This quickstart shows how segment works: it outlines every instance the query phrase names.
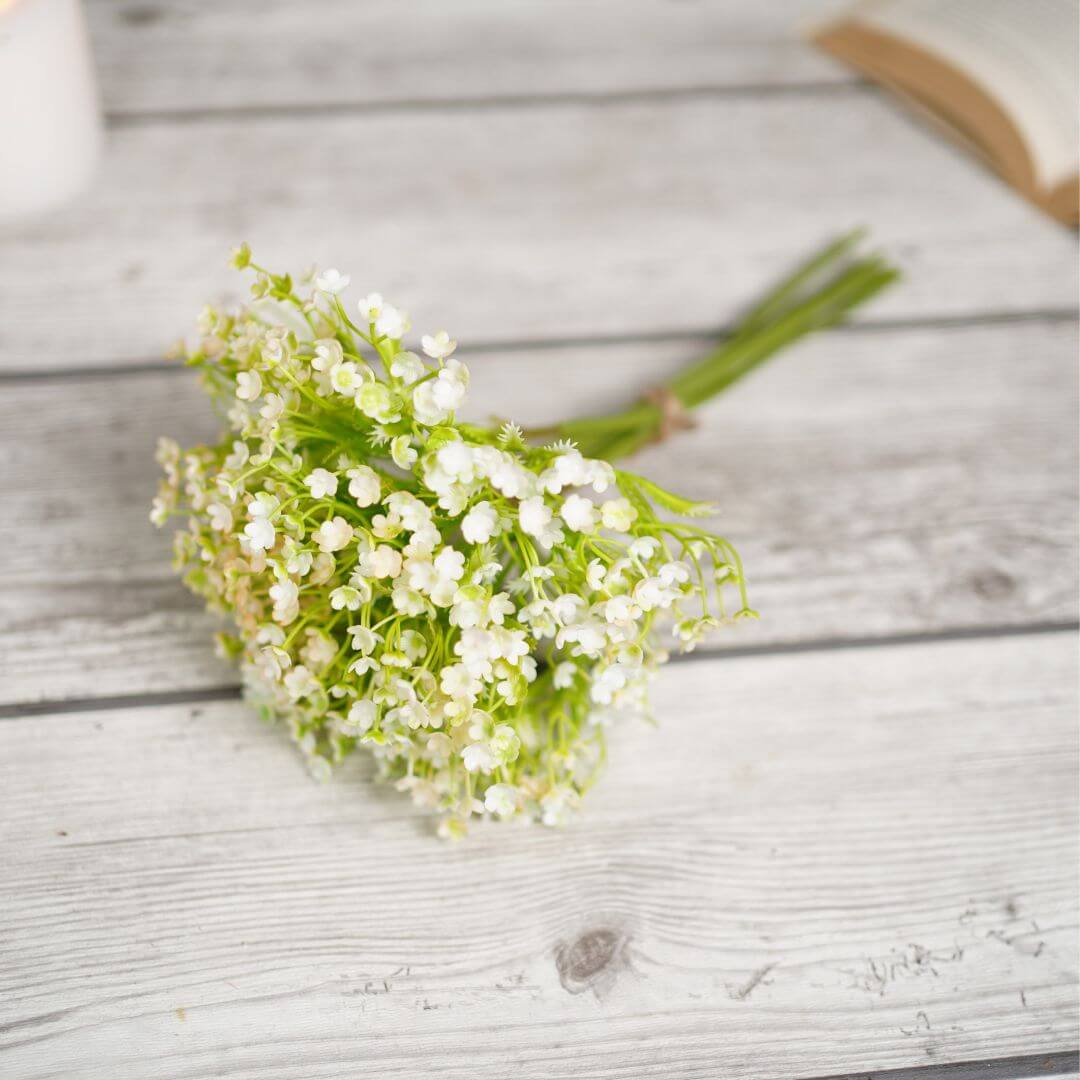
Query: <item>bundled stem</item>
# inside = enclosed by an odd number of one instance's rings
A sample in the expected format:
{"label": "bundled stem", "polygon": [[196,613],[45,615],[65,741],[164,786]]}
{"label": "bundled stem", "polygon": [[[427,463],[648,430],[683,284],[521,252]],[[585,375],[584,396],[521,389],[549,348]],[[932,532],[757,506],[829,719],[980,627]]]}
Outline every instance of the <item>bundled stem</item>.
{"label": "bundled stem", "polygon": [[666,437],[671,408],[690,411],[723,391],[785,346],[814,331],[840,323],[853,310],[897,279],[900,273],[878,255],[854,257],[854,250],[864,234],[858,229],[829,244],[783,280],[742,318],[732,333],[703,358],[680,373],[668,383],[622,411],[566,421],[553,429],[557,437],[575,441],[584,455],[614,461],[632,454],[647,444]]}

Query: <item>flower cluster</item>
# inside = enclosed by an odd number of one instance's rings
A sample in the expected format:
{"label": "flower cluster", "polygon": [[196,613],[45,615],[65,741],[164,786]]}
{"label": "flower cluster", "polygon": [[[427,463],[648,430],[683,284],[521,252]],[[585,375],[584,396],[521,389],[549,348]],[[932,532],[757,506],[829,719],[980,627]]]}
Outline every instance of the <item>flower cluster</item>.
{"label": "flower cluster", "polygon": [[296,282],[255,265],[244,246],[234,261],[255,271],[252,300],[239,312],[203,311],[197,345],[182,352],[226,410],[230,431],[220,445],[182,449],[162,439],[158,457],[166,475],[150,517],[158,525],[177,515],[187,523],[175,536],[176,561],[188,585],[236,624],[220,645],[241,663],[247,697],[269,716],[282,719],[319,778],[361,744],[373,753],[384,776],[441,815],[441,835],[457,838],[475,814],[559,824],[573,811],[604,760],[605,730],[618,716],[647,712],[646,682],[666,654],[658,643],[661,632],[688,649],[724,617],[724,592],[732,586],[740,600],[736,614],[747,614],[739,558],[727,542],[690,523],[662,520],[661,509],[689,517],[701,509],[640,477],[583,456],[569,441],[534,447],[512,423],[494,431],[458,421],[470,375],[445,331],[420,338],[422,355],[402,347],[409,317],[374,293],[347,309],[342,297],[350,278],[331,269]]}

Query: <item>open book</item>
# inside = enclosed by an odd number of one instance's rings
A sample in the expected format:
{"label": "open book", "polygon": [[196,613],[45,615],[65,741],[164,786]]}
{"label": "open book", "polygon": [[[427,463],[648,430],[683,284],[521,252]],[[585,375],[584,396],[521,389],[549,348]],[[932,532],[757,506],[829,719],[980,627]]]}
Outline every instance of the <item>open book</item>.
{"label": "open book", "polygon": [[868,0],[811,29],[810,36],[819,46],[871,78],[890,87],[987,162],[1023,195],[1063,222],[1077,225],[1080,200],[1080,71],[1080,2],[1076,0]]}

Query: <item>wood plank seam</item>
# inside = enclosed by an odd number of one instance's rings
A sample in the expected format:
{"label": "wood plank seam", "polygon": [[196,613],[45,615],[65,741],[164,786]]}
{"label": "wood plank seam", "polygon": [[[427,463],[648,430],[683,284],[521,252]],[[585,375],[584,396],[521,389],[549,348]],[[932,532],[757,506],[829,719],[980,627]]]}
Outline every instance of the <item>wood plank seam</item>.
{"label": "wood plank seam", "polygon": [[306,104],[277,104],[136,111],[132,110],[113,110],[105,114],[109,127],[125,128],[238,120],[256,120],[352,115],[390,115],[419,112],[462,112],[562,107],[598,107],[640,104],[678,104],[690,101],[725,99],[747,100],[793,96],[880,93],[864,79],[845,82],[815,80],[792,84],[757,83],[609,91],[486,95],[440,98],[404,98],[387,101],[331,101]]}
{"label": "wood plank seam", "polygon": [[[827,639],[723,648],[703,648],[690,653],[672,655],[670,663],[679,665],[721,659],[739,659],[851,650],[876,649],[903,646],[1080,632],[1080,621],[1069,620],[1010,626],[956,628],[935,632]],[[70,714],[117,709],[237,700],[242,692],[239,684],[228,684],[224,686],[152,693],[38,701],[22,704],[0,703],[0,721],[25,719],[36,715]]]}
{"label": "wood plank seam", "polygon": [[1058,1077],[1080,1073],[1080,1050],[1067,1050],[1057,1053],[1002,1057],[980,1060],[907,1068],[840,1074],[810,1078],[806,1080],[1025,1080],[1036,1077]]}
{"label": "wood plank seam", "polygon": [[[936,316],[877,319],[837,324],[824,333],[867,334],[916,332],[928,329],[959,329],[1044,323],[1050,325],[1070,324],[1080,320],[1080,308],[1050,308],[1015,312],[988,312],[957,316]],[[468,345],[468,352],[477,356],[502,352],[537,352],[577,348],[701,341],[703,349],[709,341],[724,339],[732,333],[732,325],[726,324],[721,327],[662,330],[639,333],[581,335],[543,338],[478,340]],[[0,383],[36,383],[88,377],[96,378],[144,374],[183,373],[188,370],[181,364],[165,359],[149,359],[135,362],[71,368],[53,368],[46,370],[0,370]]]}

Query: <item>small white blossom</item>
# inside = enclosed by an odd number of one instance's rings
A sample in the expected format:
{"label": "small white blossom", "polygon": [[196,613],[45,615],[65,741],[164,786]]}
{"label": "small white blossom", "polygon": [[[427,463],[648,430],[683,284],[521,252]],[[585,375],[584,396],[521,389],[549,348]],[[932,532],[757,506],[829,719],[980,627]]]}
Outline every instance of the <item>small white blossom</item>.
{"label": "small white blossom", "polygon": [[276,393],[270,393],[265,396],[263,405],[260,409],[260,416],[271,422],[278,420],[283,414],[286,408],[286,403],[284,398],[280,395]]}
{"label": "small white blossom", "polygon": [[467,745],[462,751],[462,759],[467,772],[491,772],[497,765],[497,761],[489,746],[485,743],[478,742]]}
{"label": "small white blossom", "polygon": [[335,339],[326,339],[318,342],[315,346],[311,365],[316,371],[328,373],[343,360],[343,352],[341,344]]}
{"label": "small white blossom", "polygon": [[355,363],[351,361],[343,361],[334,365],[329,374],[331,387],[339,394],[349,397],[353,397],[365,382],[363,375]]}
{"label": "small white blossom", "polygon": [[390,446],[391,457],[395,464],[400,468],[407,470],[411,468],[418,458],[418,453],[410,446],[410,436],[402,435],[392,439]]}
{"label": "small white blossom", "polygon": [[[233,528],[233,514],[229,507],[217,501],[208,503],[207,512],[211,528],[219,532],[227,532]],[[272,537],[269,546],[273,545]]]}
{"label": "small white blossom", "polygon": [[370,506],[378,502],[381,492],[381,484],[378,474],[370,467],[361,465],[347,470],[346,475],[349,480],[348,491],[360,507]]}
{"label": "small white blossom", "polygon": [[315,541],[323,553],[330,553],[340,550],[348,545],[353,537],[353,528],[343,517],[336,516],[326,521],[319,526],[314,535]]}
{"label": "small white blossom", "polygon": [[379,545],[360,555],[360,569],[366,576],[374,579],[395,578],[402,572],[402,556],[400,551],[387,545]]}
{"label": "small white blossom", "polygon": [[362,603],[362,598],[360,592],[352,586],[339,586],[330,593],[330,604],[332,609],[354,611],[358,610]]}
{"label": "small white blossom", "polygon": [[572,493],[564,502],[560,510],[560,515],[568,527],[575,531],[589,531],[595,526],[596,510],[595,506],[590,500]]}
{"label": "small white blossom", "polygon": [[256,550],[268,550],[273,547],[276,539],[276,532],[273,524],[265,518],[257,518],[245,525],[244,532],[251,547]]}
{"label": "small white blossom", "polygon": [[604,527],[619,532],[628,532],[638,517],[638,513],[628,499],[620,498],[606,501],[601,505],[601,519]]}
{"label": "small white blossom", "polygon": [[484,805],[488,811],[501,817],[510,816],[518,809],[519,793],[517,788],[509,784],[498,783],[489,786],[484,795]]}
{"label": "small white blossom", "polygon": [[536,537],[541,536],[552,520],[552,512],[544,502],[543,497],[535,496],[520,503],[518,510],[519,523],[523,532]]}
{"label": "small white blossom", "polygon": [[237,379],[236,397],[245,401],[255,401],[262,394],[262,377],[259,371],[255,370],[238,372]]}
{"label": "small white blossom", "polygon": [[377,708],[374,701],[363,699],[353,703],[342,726],[345,734],[352,736],[363,735],[371,729],[377,716]]}
{"label": "small white blossom", "polygon": [[390,374],[406,383],[412,383],[424,376],[427,370],[423,360],[414,353],[407,351],[400,351],[394,355],[390,367]]}
{"label": "small white blossom", "polygon": [[316,468],[304,478],[304,483],[309,489],[313,498],[320,499],[335,496],[338,486],[338,478],[325,468]]}
{"label": "small white blossom", "polygon": [[351,280],[350,276],[342,274],[336,269],[330,268],[315,277],[316,288],[323,293],[337,294],[343,291],[349,284]]}
{"label": "small white blossom", "polygon": [[487,543],[496,533],[499,523],[499,515],[489,502],[481,501],[472,508],[462,521],[462,534],[469,543],[478,544]]}
{"label": "small white blossom", "polygon": [[440,360],[448,358],[456,349],[457,342],[451,339],[445,330],[440,330],[434,336],[424,335],[421,339],[421,343],[424,353],[430,358]]}

